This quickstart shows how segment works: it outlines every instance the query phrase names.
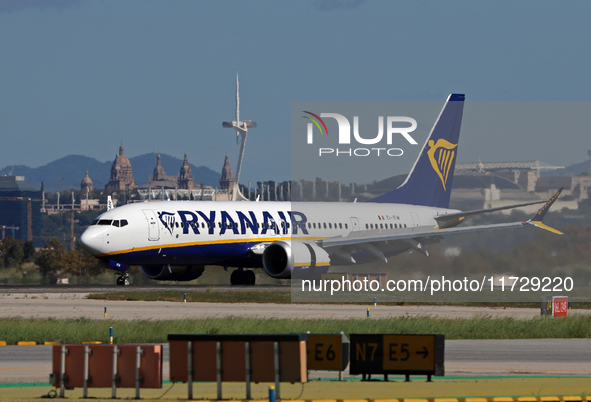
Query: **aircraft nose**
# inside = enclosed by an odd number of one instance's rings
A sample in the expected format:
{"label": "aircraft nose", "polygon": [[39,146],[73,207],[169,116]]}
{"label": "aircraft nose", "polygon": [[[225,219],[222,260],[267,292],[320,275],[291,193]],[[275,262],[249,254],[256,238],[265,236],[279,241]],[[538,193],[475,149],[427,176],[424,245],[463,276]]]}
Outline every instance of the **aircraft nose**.
{"label": "aircraft nose", "polygon": [[83,232],[80,238],[80,245],[86,250],[93,255],[101,254],[102,250],[103,240],[103,233],[92,230],[94,228],[90,228]]}

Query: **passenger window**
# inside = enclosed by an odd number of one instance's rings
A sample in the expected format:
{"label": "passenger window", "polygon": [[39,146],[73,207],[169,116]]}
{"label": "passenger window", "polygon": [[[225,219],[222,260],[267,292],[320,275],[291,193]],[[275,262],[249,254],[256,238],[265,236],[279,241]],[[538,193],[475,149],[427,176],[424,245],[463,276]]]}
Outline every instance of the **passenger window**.
{"label": "passenger window", "polygon": [[312,225],[309,221],[308,223],[308,229],[311,229],[312,227]]}
{"label": "passenger window", "polygon": [[404,224],[404,228],[408,227],[407,226],[407,224]]}
{"label": "passenger window", "polygon": [[313,223],[313,228],[316,229],[316,223]]}
{"label": "passenger window", "polygon": [[342,229],[342,223],[339,223],[339,228]]}
{"label": "passenger window", "polygon": [[128,221],[126,220],[121,220],[120,222],[120,226],[123,227],[127,225],[128,225]]}
{"label": "passenger window", "polygon": [[345,229],[349,228],[348,227],[347,223],[345,223]]}
{"label": "passenger window", "polygon": [[323,224],[324,225],[324,229],[327,229],[327,225],[325,221]]}
{"label": "passenger window", "polygon": [[366,225],[366,229],[369,229],[369,225],[366,223],[365,227]]}
{"label": "passenger window", "polygon": [[330,229],[332,229],[332,223],[330,223],[328,224]]}

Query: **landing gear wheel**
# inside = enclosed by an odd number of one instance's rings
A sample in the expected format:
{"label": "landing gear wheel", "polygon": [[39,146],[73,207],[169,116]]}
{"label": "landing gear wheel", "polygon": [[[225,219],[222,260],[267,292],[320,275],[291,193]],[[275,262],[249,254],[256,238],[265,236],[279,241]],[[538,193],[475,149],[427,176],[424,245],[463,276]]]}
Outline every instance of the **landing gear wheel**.
{"label": "landing gear wheel", "polygon": [[251,270],[236,269],[236,270],[232,272],[230,279],[232,285],[254,285],[256,280],[254,272]]}
{"label": "landing gear wheel", "polygon": [[118,277],[116,283],[119,286],[129,286],[131,283],[130,277],[126,274]]}
{"label": "landing gear wheel", "polygon": [[231,275],[230,279],[231,285],[240,285],[244,284],[243,279],[244,275],[244,271],[241,271],[239,268],[231,273]]}
{"label": "landing gear wheel", "polygon": [[246,282],[247,285],[255,285],[256,279],[254,271],[250,270],[246,271],[244,271]]}

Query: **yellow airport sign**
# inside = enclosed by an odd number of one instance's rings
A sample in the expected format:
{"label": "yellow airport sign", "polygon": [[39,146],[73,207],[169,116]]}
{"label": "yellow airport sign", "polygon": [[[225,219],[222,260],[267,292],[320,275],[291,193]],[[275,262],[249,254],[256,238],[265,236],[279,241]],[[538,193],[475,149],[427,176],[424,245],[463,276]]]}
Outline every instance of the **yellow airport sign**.
{"label": "yellow airport sign", "polygon": [[434,370],[435,362],[435,336],[431,335],[383,335],[383,342],[384,351],[383,356],[383,369],[387,371],[389,370],[406,371],[430,371]]}
{"label": "yellow airport sign", "polygon": [[349,342],[345,335],[341,334],[334,335],[332,334],[307,334],[307,358],[309,370],[324,370],[343,371],[349,363]]}
{"label": "yellow airport sign", "polygon": [[377,335],[351,334],[350,338],[351,356],[350,374],[403,374],[407,375],[414,374],[425,374],[429,376],[434,375],[440,376],[444,375],[444,335],[403,335],[381,334]]}

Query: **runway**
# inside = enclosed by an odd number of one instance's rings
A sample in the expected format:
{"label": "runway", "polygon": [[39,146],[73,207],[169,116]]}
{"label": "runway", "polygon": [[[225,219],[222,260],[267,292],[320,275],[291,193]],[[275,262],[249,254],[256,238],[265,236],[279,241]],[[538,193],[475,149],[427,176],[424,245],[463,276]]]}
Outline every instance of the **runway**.
{"label": "runway", "polygon": [[[538,339],[536,340],[460,340],[446,341],[445,350],[445,368],[446,376],[517,376],[532,375],[555,376],[591,376],[591,339]],[[0,383],[46,383],[51,369],[51,346],[0,346]],[[168,344],[164,344],[163,374],[165,379],[169,379],[169,365]],[[337,373],[323,372],[311,372],[309,377],[313,378],[333,376]]]}
{"label": "runway", "polygon": [[126,287],[111,285],[101,285],[94,284],[90,285],[0,285],[0,294],[5,293],[94,293],[117,292],[123,291],[127,292],[142,291],[165,291],[169,290],[182,292],[191,291],[208,291],[206,290],[225,291],[290,291],[290,285],[258,285],[254,286],[208,285],[163,285],[159,284],[139,285],[134,285]]}
{"label": "runway", "polygon": [[[0,293],[0,317],[47,318],[103,318],[104,307],[108,308],[108,318],[128,320],[135,319],[172,319],[212,317],[245,316],[267,318],[351,319],[366,317],[367,305],[327,304],[283,304],[261,303],[187,303],[160,301],[110,301],[86,299],[88,293],[9,293]],[[381,318],[404,316],[434,316],[452,318],[465,318],[484,315],[495,317],[512,317],[520,319],[529,319],[539,315],[539,310],[535,308],[503,308],[422,305],[418,306],[391,306],[379,305],[375,308],[371,305],[370,317]],[[591,314],[591,310],[573,310],[572,314]]]}

